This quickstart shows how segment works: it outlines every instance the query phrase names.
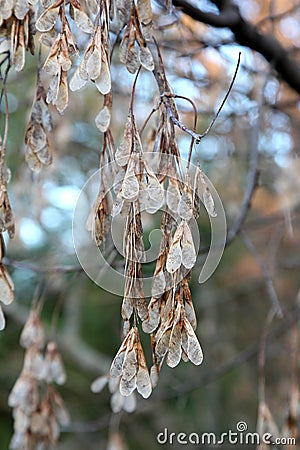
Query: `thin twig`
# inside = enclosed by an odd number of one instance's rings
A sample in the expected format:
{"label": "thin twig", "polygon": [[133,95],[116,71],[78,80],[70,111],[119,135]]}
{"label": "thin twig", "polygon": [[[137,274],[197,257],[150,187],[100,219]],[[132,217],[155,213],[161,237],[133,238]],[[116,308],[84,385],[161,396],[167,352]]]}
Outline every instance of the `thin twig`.
{"label": "thin twig", "polygon": [[199,143],[203,137],[205,137],[211,130],[217,119],[227,100],[231,92],[236,79],[240,64],[241,56],[241,52],[239,52],[238,57],[238,59],[233,77],[230,84],[225,96],[217,112],[211,122],[207,128],[204,133],[200,134],[198,140],[196,140],[196,143]]}

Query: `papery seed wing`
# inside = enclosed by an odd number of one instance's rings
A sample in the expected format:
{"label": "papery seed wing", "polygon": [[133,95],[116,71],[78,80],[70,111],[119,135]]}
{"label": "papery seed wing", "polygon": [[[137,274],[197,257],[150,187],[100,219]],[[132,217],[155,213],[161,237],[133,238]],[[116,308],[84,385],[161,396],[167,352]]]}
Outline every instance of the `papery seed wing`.
{"label": "papery seed wing", "polygon": [[27,0],[16,0],[14,6],[14,14],[19,20],[23,20],[25,16],[29,10],[29,5]]}
{"label": "papery seed wing", "polygon": [[47,144],[45,147],[37,152],[36,155],[39,160],[43,165],[47,165],[51,164],[52,160],[52,153],[49,148]]}
{"label": "papery seed wing", "polygon": [[63,113],[66,108],[68,104],[68,89],[67,76],[67,72],[63,71],[62,71],[60,80],[59,85],[59,87],[56,99],[53,102],[60,113]]}
{"label": "papery seed wing", "polygon": [[45,102],[43,98],[42,97],[39,101],[39,102],[41,109],[42,116],[41,118],[41,122],[45,130],[46,130],[49,132],[51,132],[53,128],[51,115],[49,109],[48,105]]}
{"label": "papery seed wing", "polygon": [[191,362],[196,365],[200,365],[203,360],[203,353],[199,342],[191,325],[185,317],[184,322],[182,333],[182,342],[183,348]]}
{"label": "papery seed wing", "polygon": [[191,232],[189,226],[185,221],[184,224],[184,229],[182,241],[182,263],[187,269],[191,269],[194,265],[196,261],[196,253],[195,249]]}
{"label": "papery seed wing", "polygon": [[176,243],[171,245],[167,258],[166,265],[166,269],[169,273],[173,274],[175,272],[180,268],[182,261],[182,254],[180,242],[176,242]]}
{"label": "papery seed wing", "polygon": [[76,23],[78,27],[79,28],[86,33],[92,34],[94,32],[94,28],[93,24],[91,20],[84,11],[80,10],[81,9],[74,8],[74,18]]}
{"label": "papery seed wing", "polygon": [[110,374],[113,378],[121,376],[124,363],[127,354],[130,349],[131,349],[133,344],[132,340],[134,339],[136,330],[133,326],[125,337],[113,361],[112,362],[110,370]]}
{"label": "papery seed wing", "polygon": [[20,43],[12,56],[12,63],[15,67],[15,70],[19,72],[19,71],[23,70],[25,63],[25,46],[23,42],[21,45]]}
{"label": "papery seed wing", "polygon": [[122,64],[126,64],[127,54],[128,43],[129,43],[128,35],[125,33],[121,42],[120,41],[119,50],[119,57],[120,61]]}
{"label": "papery seed wing", "polygon": [[101,68],[101,52],[98,47],[94,47],[94,48],[88,59],[86,64],[86,68],[88,75],[91,80],[95,80],[96,79],[100,76]]}
{"label": "papery seed wing", "polygon": [[43,67],[46,72],[50,75],[54,76],[58,74],[60,70],[60,66],[58,62],[58,50],[59,52],[58,45],[58,40],[56,40],[52,46],[48,56],[45,62]]}
{"label": "papery seed wing", "polygon": [[9,19],[11,17],[14,4],[13,0],[5,0],[1,2],[1,11],[2,19],[5,20]]}
{"label": "papery seed wing", "polygon": [[124,180],[123,179],[122,188],[122,197],[129,200],[132,200],[137,197],[137,196],[139,192],[139,183],[136,176],[135,177],[134,168],[134,160],[132,157],[130,161],[129,161]]}
{"label": "papery seed wing", "polygon": [[137,6],[140,20],[142,24],[146,25],[150,23],[152,20],[152,11],[151,4],[150,0],[138,0],[137,2]]}
{"label": "papery seed wing", "polygon": [[66,375],[63,363],[60,355],[54,342],[49,342],[47,346],[47,350],[45,359],[45,363],[47,367],[47,373],[46,378],[49,383],[54,382],[60,385],[64,384],[66,380]]}
{"label": "papery seed wing", "polygon": [[125,397],[131,395],[136,388],[137,386],[137,378],[135,375],[130,379],[126,379],[122,376],[120,380],[120,394]]}
{"label": "papery seed wing", "polygon": [[25,348],[30,348],[28,347],[33,346],[41,349],[44,345],[45,338],[43,328],[38,314],[36,310],[32,310],[29,315],[21,334],[20,339],[20,345]]}
{"label": "papery seed wing", "polygon": [[98,0],[88,0],[90,1],[86,2],[86,5],[91,13],[91,14],[96,15],[99,11],[99,5],[97,1]]}
{"label": "papery seed wing", "polygon": [[[57,20],[60,8],[60,6],[53,8],[53,5],[52,5],[44,11],[41,15],[37,20],[35,25],[36,25],[37,30],[43,33],[50,31],[54,26]],[[59,3],[62,4],[62,1]]]}
{"label": "papery seed wing", "polygon": [[46,134],[43,127],[38,123],[35,123],[29,133],[26,133],[25,140],[26,144],[28,140],[29,142],[31,147],[34,152],[37,152],[44,148],[47,143],[47,139]]}
{"label": "papery seed wing", "polygon": [[166,199],[167,205],[169,208],[173,213],[177,213],[178,211],[178,206],[180,199],[181,195],[179,190],[178,183],[171,178],[170,177],[167,191],[167,195]]}
{"label": "papery seed wing", "polygon": [[99,377],[93,381],[93,382],[91,385],[91,391],[94,393],[100,393],[107,384],[108,382],[108,375],[104,375],[104,376]]}
{"label": "papery seed wing", "polygon": [[128,296],[124,296],[122,304],[122,311],[121,309],[122,318],[125,320],[129,320],[133,312],[133,299]]}
{"label": "papery seed wing", "polygon": [[185,303],[185,309],[187,318],[191,325],[193,329],[194,330],[195,330],[197,325],[197,321],[195,312],[192,300],[187,300],[186,298]]}
{"label": "papery seed wing", "polygon": [[2,272],[11,291],[14,292],[14,283],[6,267],[4,266],[1,267],[1,272]]}
{"label": "papery seed wing", "polygon": [[111,397],[110,403],[113,413],[117,413],[121,411],[124,403],[124,398],[119,391],[116,391]]}
{"label": "papery seed wing", "polygon": [[8,398],[8,406],[12,407],[13,408],[20,406],[24,401],[28,395],[30,388],[30,383],[29,379],[24,377],[22,377],[18,378],[12,389]]}
{"label": "papery seed wing", "polygon": [[39,38],[39,42],[41,45],[45,45],[46,47],[51,48],[55,40],[56,36],[56,34],[54,30],[52,28],[52,30],[46,33],[41,34]]}
{"label": "papery seed wing", "polygon": [[159,299],[153,298],[152,298],[148,306],[148,317],[144,320],[142,324],[142,328],[145,333],[151,333],[155,331],[159,324],[160,320],[160,303]]}
{"label": "papery seed wing", "polygon": [[152,365],[150,371],[150,377],[151,383],[153,388],[157,385],[159,376],[159,367],[156,365]]}
{"label": "papery seed wing", "polygon": [[182,350],[182,356],[181,354],[182,359],[184,362],[188,362],[189,360],[188,356],[187,355],[183,349]]}
{"label": "papery seed wing", "polygon": [[127,52],[126,55],[126,67],[129,72],[129,73],[134,74],[138,69],[140,65],[140,62],[138,53],[134,46],[128,46]]}
{"label": "papery seed wing", "polygon": [[117,149],[115,154],[115,158],[118,165],[122,167],[126,165],[128,163],[130,156],[132,144],[132,140],[125,138],[124,137]]}
{"label": "papery seed wing", "polygon": [[33,378],[37,380],[41,380],[45,378],[46,372],[46,366],[44,362],[44,358],[42,354],[38,349],[34,347],[29,347],[26,351],[23,368],[26,372],[30,373]]}
{"label": "papery seed wing", "polygon": [[109,391],[111,394],[118,391],[119,385],[120,377],[118,377],[114,378],[108,375],[108,387]]}
{"label": "papery seed wing", "polygon": [[166,287],[166,281],[165,276],[163,271],[161,270],[160,272],[155,275],[153,279],[151,293],[152,297],[159,298],[160,298],[165,291]]}
{"label": "papery seed wing", "polygon": [[203,202],[206,209],[208,213],[211,217],[216,217],[217,215],[217,210],[216,212],[214,201],[211,193],[208,187],[206,186],[203,193]]}
{"label": "papery seed wing", "polygon": [[114,179],[113,184],[113,189],[115,194],[118,194],[121,188],[123,180],[124,180],[125,172],[123,169],[120,169],[117,173]]}
{"label": "papery seed wing", "polygon": [[58,424],[64,427],[68,426],[70,423],[70,415],[64,404],[62,397],[55,391],[56,392],[51,391],[53,392],[52,403],[54,410],[55,416],[57,420]]}
{"label": "papery seed wing", "polygon": [[46,99],[47,103],[55,102],[56,98],[57,99],[59,88],[60,77],[60,73],[57,73],[56,75],[52,77],[50,83],[49,88]]}
{"label": "papery seed wing", "polygon": [[137,370],[137,360],[136,349],[134,346],[127,354],[125,358],[124,363],[122,368],[122,372],[121,376],[124,382],[126,380],[128,381],[132,379],[136,374]]}
{"label": "papery seed wing", "polygon": [[184,191],[182,194],[178,204],[178,213],[181,218],[186,221],[188,221],[192,218],[193,214],[193,207],[192,196],[190,192]]}
{"label": "papery seed wing", "polygon": [[110,70],[109,66],[105,52],[102,52],[102,57],[101,70],[100,74],[98,78],[94,80],[97,88],[103,95],[105,95],[109,93],[111,89],[111,81]]}
{"label": "papery seed wing", "polygon": [[168,351],[170,338],[171,332],[171,328],[168,328],[164,333],[159,340],[158,339],[156,344],[155,351],[155,352],[157,356],[163,358],[167,352]]}
{"label": "papery seed wing", "polygon": [[132,0],[116,0],[116,9],[120,23],[123,25],[128,23],[130,18],[130,13],[132,5]]}
{"label": "papery seed wing", "polygon": [[109,127],[110,123],[111,115],[110,109],[106,106],[105,105],[98,114],[95,119],[95,122],[98,129],[102,132],[106,132]]}
{"label": "papery seed wing", "polygon": [[194,267],[196,260],[196,254],[194,246],[194,244],[189,242],[182,246],[182,263],[186,269],[190,269],[193,267]]}
{"label": "papery seed wing", "polygon": [[114,201],[111,213],[111,215],[113,218],[119,214],[120,214],[124,204],[124,200],[121,194],[122,193],[119,193]]}
{"label": "papery seed wing", "polygon": [[1,305],[0,306],[0,331],[2,331],[5,327],[6,324],[5,319]]}
{"label": "papery seed wing", "polygon": [[123,408],[125,412],[131,413],[135,411],[136,407],[136,397],[135,393],[133,393],[128,396],[125,397],[124,400]]}
{"label": "papery seed wing", "polygon": [[120,349],[114,359],[111,365],[110,372],[111,377],[117,377],[121,376],[122,372],[123,365],[125,360],[126,352],[126,348],[122,348],[124,349]]}
{"label": "papery seed wing", "polygon": [[71,79],[69,84],[71,91],[75,91],[81,89],[86,84],[87,80],[87,78],[82,78],[81,73],[82,75],[82,71],[80,67],[80,65],[75,71]]}
{"label": "papery seed wing", "polygon": [[149,196],[153,199],[162,204],[164,203],[164,192],[163,187],[159,182],[156,176],[152,175],[148,177],[148,188]]}
{"label": "papery seed wing", "polygon": [[181,334],[180,323],[178,322],[173,328],[170,337],[168,353],[167,355],[166,362],[169,367],[176,367],[180,361],[182,352],[181,347],[182,342],[181,339]]}
{"label": "papery seed wing", "polygon": [[26,162],[31,170],[35,172],[39,172],[41,170],[42,166],[42,165],[39,159],[29,146],[26,146],[25,153],[25,158]]}
{"label": "papery seed wing", "polygon": [[152,391],[152,387],[150,378],[142,346],[140,341],[138,341],[137,346],[138,363],[138,367],[136,385],[137,390],[144,398],[148,398],[150,395]]}
{"label": "papery seed wing", "polygon": [[3,304],[8,305],[12,303],[14,299],[14,295],[13,284],[12,286],[9,280],[10,279],[11,281],[11,279],[3,265],[1,265],[0,274],[0,300]]}
{"label": "papery seed wing", "polygon": [[148,316],[148,312],[147,303],[145,298],[144,295],[140,297],[135,299],[135,303],[138,313],[139,316],[142,321],[146,320]]}
{"label": "papery seed wing", "polygon": [[152,390],[152,386],[148,370],[146,367],[143,367],[139,366],[137,374],[136,386],[137,390],[143,397],[144,398],[148,398],[151,394]]}
{"label": "papery seed wing", "polygon": [[141,46],[139,49],[139,58],[141,65],[145,68],[150,71],[153,71],[154,69],[154,63],[152,55],[148,47],[146,46]]}
{"label": "papery seed wing", "polygon": [[[27,430],[28,429],[29,429],[31,424],[30,423],[31,421],[29,417],[23,412],[21,408],[17,408],[14,412],[14,430],[17,432],[25,435]],[[16,448],[20,448],[19,446],[17,447],[10,446],[11,449]]]}
{"label": "papery seed wing", "polygon": [[71,59],[70,58],[68,54],[67,55],[61,52],[61,53],[58,58],[58,62],[61,67],[62,70],[67,72],[68,71],[69,71],[72,65]]}

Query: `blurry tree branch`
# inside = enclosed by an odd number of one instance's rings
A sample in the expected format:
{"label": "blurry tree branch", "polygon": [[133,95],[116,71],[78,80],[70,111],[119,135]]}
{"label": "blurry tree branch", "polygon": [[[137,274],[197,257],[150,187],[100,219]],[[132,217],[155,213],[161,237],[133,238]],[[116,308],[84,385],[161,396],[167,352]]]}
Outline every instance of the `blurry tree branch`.
{"label": "blurry tree branch", "polygon": [[197,21],[219,28],[225,27],[230,29],[235,35],[236,42],[260,53],[268,62],[272,64],[274,68],[286,83],[297,92],[300,93],[300,65],[294,60],[290,58],[289,53],[273,36],[261,33],[256,26],[250,23],[243,18],[237,5],[233,4],[230,0],[211,0],[220,9],[220,14],[211,13],[202,11],[185,0],[173,0],[173,5],[179,7],[186,14]]}

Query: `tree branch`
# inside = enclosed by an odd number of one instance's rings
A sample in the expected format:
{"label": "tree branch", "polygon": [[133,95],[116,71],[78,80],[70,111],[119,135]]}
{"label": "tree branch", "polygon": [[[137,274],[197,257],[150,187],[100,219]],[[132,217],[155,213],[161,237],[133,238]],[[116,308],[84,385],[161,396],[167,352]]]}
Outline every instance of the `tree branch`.
{"label": "tree branch", "polygon": [[204,12],[193,6],[187,0],[173,0],[173,5],[179,7],[186,14],[195,20],[217,28],[225,27],[229,28],[235,34],[236,42],[260,53],[268,62],[272,64],[274,68],[281,77],[291,88],[300,94],[300,65],[294,60],[290,58],[287,50],[281,45],[279,41],[274,38],[270,35],[260,33],[256,26],[244,20],[237,5],[232,4],[231,0],[211,0],[220,10],[220,14]]}

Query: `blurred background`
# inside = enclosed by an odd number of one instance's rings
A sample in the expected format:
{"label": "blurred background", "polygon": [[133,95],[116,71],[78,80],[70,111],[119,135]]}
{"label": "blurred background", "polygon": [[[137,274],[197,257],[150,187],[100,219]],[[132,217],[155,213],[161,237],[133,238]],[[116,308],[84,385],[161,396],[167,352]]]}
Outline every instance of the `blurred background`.
{"label": "blurred background", "polygon": [[[288,431],[292,401],[298,408],[297,359],[299,304],[300,233],[299,228],[300,180],[299,146],[300,138],[300,108],[299,93],[285,82],[261,54],[252,50],[250,43],[239,44],[233,31],[225,27],[213,27],[182,13],[179,7],[166,8],[163,2],[152,2],[155,19],[154,23],[172,92],[193,99],[198,109],[198,132],[204,132],[229,87],[241,51],[241,63],[233,89],[212,131],[195,149],[194,158],[199,161],[221,197],[226,213],[228,230],[232,232],[219,266],[207,283],[198,285],[198,276],[203,260],[200,256],[198,267],[193,272],[191,288],[198,320],[197,335],[204,350],[204,363],[198,367],[182,362],[174,369],[164,366],[156,389],[148,400],[138,399],[137,412],[113,415],[110,408],[110,394],[106,388],[99,396],[90,391],[91,382],[98,376],[107,373],[110,363],[120,344],[120,310],[122,298],[105,291],[92,282],[81,269],[75,254],[72,237],[72,217],[78,196],[85,183],[98,168],[102,137],[95,125],[95,117],[101,108],[103,98],[92,84],[75,93],[70,93],[69,106],[62,117],[53,109],[55,150],[53,164],[37,175],[31,172],[24,161],[24,135],[35,90],[37,57],[27,55],[25,70],[20,73],[10,72],[7,86],[9,105],[9,137],[7,149],[7,164],[12,173],[9,192],[17,224],[15,239],[7,241],[6,264],[15,283],[15,303],[5,308],[7,327],[0,335],[0,449],[7,449],[13,428],[12,412],[7,403],[8,395],[22,367],[24,353],[19,344],[19,336],[28,314],[36,289],[46,290],[42,319],[48,336],[56,338],[66,366],[67,381],[60,391],[70,412],[72,423],[62,434],[58,449],[104,449],[113,431],[123,436],[114,449],[147,449],[160,448],[155,436],[166,427],[172,432],[220,432],[235,428],[238,421],[245,420],[250,431],[256,431],[259,403],[265,400],[281,434]],[[296,65],[300,63],[300,2],[291,0],[233,1],[245,22],[256,27],[263,36],[272,36]],[[113,101],[112,130],[117,144],[121,139],[128,110],[133,78],[120,63],[116,50],[112,62]],[[139,127],[143,124],[158,94],[154,77],[150,72],[142,71],[136,87],[135,111]],[[189,4],[206,14],[219,14],[218,2],[189,0]],[[199,221],[202,250],[210,241],[209,221],[204,210]],[[177,100],[181,121],[192,128],[193,117],[188,103]],[[178,143],[183,156],[187,154],[190,138],[178,129]],[[279,301],[283,315],[270,320],[270,312]],[[145,229],[146,234],[159,225],[159,218],[154,217]],[[257,184],[250,189],[257,163]],[[150,363],[150,344],[146,335],[147,358]],[[239,216],[243,219],[238,228],[232,228]],[[262,399],[261,390],[265,377],[265,391]],[[169,447],[182,448],[177,443]],[[265,419],[266,429],[271,424]]]}

